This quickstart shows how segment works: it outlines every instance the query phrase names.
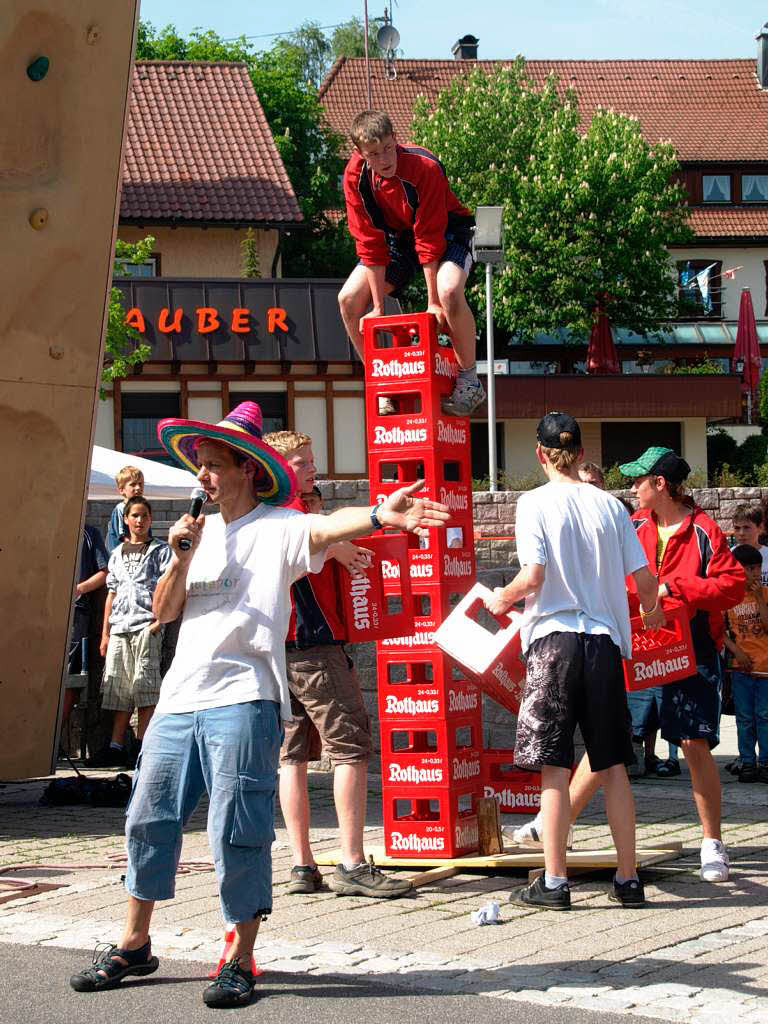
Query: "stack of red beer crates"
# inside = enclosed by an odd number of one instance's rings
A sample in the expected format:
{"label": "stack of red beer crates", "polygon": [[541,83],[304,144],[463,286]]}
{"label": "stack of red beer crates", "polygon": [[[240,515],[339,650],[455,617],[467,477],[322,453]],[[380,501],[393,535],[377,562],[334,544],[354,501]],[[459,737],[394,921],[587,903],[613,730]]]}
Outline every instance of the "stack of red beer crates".
{"label": "stack of red beer crates", "polygon": [[[482,699],[477,687],[459,673],[433,642],[434,631],[475,580],[469,419],[443,415],[440,400],[452,391],[458,371],[453,349],[439,343],[434,315],[424,313],[405,316],[374,318],[365,321],[366,420],[372,504],[411,481],[425,479],[423,495],[448,505],[452,517],[448,528],[430,530],[428,538],[409,537],[408,559],[415,610],[413,634],[377,641],[377,670],[382,759],[383,807],[386,854],[395,857],[455,857],[477,849],[477,799],[482,796]],[[399,589],[399,566],[383,564],[384,588],[394,602]],[[382,399],[395,411],[383,416],[379,410]]]}

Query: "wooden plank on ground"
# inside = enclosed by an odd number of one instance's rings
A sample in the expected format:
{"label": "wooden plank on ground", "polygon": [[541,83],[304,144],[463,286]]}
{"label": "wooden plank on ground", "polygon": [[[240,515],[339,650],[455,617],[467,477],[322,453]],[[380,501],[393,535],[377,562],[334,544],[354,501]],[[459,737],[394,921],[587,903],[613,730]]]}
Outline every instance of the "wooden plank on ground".
{"label": "wooden plank on ground", "polygon": [[[503,853],[489,856],[471,855],[459,858],[391,858],[386,855],[382,846],[369,846],[366,851],[372,855],[377,866],[389,868],[427,868],[455,867],[459,872],[463,869],[482,869],[492,871],[508,869],[524,870],[544,867],[543,852],[519,847],[507,848]],[[567,854],[567,868],[594,870],[616,868],[616,851],[611,848],[599,850],[570,850]],[[674,859],[680,856],[682,845],[679,841],[672,841],[637,848],[638,867],[644,867]],[[315,856],[317,863],[324,866],[336,865],[342,859],[340,849],[321,852]]]}
{"label": "wooden plank on ground", "polygon": [[451,877],[459,873],[460,868],[453,866],[447,866],[428,869],[411,877],[412,888],[417,888]]}

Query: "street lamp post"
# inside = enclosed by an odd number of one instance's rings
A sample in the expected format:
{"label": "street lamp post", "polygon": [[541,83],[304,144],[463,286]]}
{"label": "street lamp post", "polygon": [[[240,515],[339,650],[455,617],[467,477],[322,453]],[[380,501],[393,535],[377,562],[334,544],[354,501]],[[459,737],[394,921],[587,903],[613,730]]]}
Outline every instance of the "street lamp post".
{"label": "street lamp post", "polygon": [[487,398],[488,422],[488,442],[490,491],[496,491],[498,474],[496,439],[496,411],[495,396],[493,300],[493,266],[502,267],[504,263],[503,242],[503,206],[481,206],[476,209],[476,225],[473,240],[473,255],[476,262],[485,263],[487,365],[488,369]]}

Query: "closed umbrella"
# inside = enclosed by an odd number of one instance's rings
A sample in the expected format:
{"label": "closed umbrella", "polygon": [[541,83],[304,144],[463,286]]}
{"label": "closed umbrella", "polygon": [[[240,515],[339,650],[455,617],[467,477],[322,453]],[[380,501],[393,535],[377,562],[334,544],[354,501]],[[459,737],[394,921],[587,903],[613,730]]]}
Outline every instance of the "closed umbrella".
{"label": "closed umbrella", "polygon": [[619,374],[621,370],[610,324],[606,313],[598,308],[597,317],[591,332],[587,356],[587,372],[598,374]]}
{"label": "closed umbrella", "polygon": [[751,424],[753,403],[757,398],[762,364],[755,316],[749,288],[743,288],[741,293],[737,332],[733,356],[733,366],[742,377],[742,391],[747,397],[747,422]]}

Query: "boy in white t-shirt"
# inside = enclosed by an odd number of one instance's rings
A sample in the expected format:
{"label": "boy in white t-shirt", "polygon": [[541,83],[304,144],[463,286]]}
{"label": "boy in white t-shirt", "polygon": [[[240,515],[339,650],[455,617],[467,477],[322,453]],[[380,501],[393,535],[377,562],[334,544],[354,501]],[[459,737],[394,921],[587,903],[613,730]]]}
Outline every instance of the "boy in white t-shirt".
{"label": "boy in white t-shirt", "polygon": [[635,763],[621,658],[631,655],[631,636],[625,576],[634,576],[647,626],[656,627],[665,621],[657,600],[658,588],[627,512],[615,497],[579,479],[578,464],[583,457],[579,424],[570,416],[556,411],[542,418],[537,429],[537,457],[550,482],[520,497],[516,513],[516,538],[521,571],[506,588],[497,588],[486,604],[492,613],[503,613],[524,597],[525,609],[521,632],[522,648],[527,657],[526,683],[517,723],[515,764],[526,770],[541,772],[545,875],[511,896],[515,903],[556,910],[571,909],[565,857],[570,820],[569,778],[574,759],[574,731],[579,725],[593,770],[600,775],[605,792],[606,810],[617,851],[617,871],[611,898],[625,906],[642,906],[645,894],[636,872],[634,803],[625,765]]}
{"label": "boy in white t-shirt", "polygon": [[184,824],[205,792],[209,793],[208,829],[224,918],[234,923],[235,939],[213,983],[202,993],[206,1006],[229,1007],[249,1003],[256,983],[251,968],[253,947],[260,923],[272,907],[271,854],[275,797],[282,725],[292,715],[285,665],[285,639],[290,617],[290,585],[306,573],[320,570],[329,544],[368,535],[385,527],[421,533],[450,519],[446,505],[410,496],[424,485],[422,481],[401,489],[373,508],[343,508],[327,516],[305,515],[282,507],[295,493],[296,477],[283,458],[262,440],[262,415],[257,403],[244,402],[218,425],[182,420],[162,420],[157,429],[162,445],[186,468],[193,468],[210,501],[219,504],[220,514],[207,517],[182,516],[169,532],[172,560],[157,585],[153,609],[159,622],[169,622],[183,614],[175,658],[163,681],[158,706],[145,736],[126,822],[128,912],[120,946],[99,947],[92,965],[71,977],[71,987],[84,993],[116,987],[127,975],[148,975],[158,969],[158,959],[152,955],[149,929],[155,901],[172,898]]}

